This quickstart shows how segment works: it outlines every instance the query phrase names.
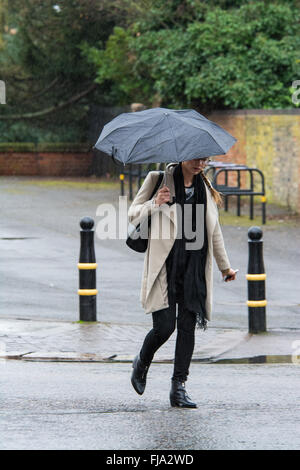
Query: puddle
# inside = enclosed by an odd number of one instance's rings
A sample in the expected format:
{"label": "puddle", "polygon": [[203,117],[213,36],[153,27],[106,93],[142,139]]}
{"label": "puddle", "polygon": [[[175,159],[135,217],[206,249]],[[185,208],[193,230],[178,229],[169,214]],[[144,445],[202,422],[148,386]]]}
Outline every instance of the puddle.
{"label": "puddle", "polygon": [[295,358],[291,355],[262,355],[258,356],[241,358],[225,359],[221,359],[213,361],[214,364],[261,364],[265,363],[270,364],[295,363]]}

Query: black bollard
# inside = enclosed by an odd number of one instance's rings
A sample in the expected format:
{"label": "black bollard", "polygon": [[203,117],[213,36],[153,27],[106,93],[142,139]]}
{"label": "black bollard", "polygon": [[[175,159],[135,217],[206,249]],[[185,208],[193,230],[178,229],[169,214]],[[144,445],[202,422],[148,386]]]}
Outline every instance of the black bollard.
{"label": "black bollard", "polygon": [[265,293],[265,282],[266,276],[263,257],[263,244],[262,237],[263,233],[260,227],[249,227],[248,234],[249,255],[248,266],[248,273],[246,277],[248,281],[248,317],[249,333],[255,334],[257,333],[266,332],[266,307],[267,303]]}
{"label": "black bollard", "polygon": [[80,222],[81,230],[80,235],[81,239],[80,254],[78,266],[79,272],[79,288],[78,292],[79,296],[80,321],[97,321],[96,300],[97,291],[96,286],[96,271],[97,265],[95,257],[94,242],[94,233],[93,229],[94,223],[93,219],[89,217],[84,217]]}

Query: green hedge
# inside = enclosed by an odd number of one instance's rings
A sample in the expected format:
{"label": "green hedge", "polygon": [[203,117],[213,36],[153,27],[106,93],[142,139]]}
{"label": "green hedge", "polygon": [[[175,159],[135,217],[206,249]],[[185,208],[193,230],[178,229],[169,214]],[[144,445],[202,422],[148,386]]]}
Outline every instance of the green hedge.
{"label": "green hedge", "polygon": [[35,152],[39,153],[44,152],[67,152],[78,153],[82,152],[84,153],[88,152],[92,150],[92,145],[87,143],[36,143],[22,143],[19,142],[15,143],[0,143],[0,152]]}

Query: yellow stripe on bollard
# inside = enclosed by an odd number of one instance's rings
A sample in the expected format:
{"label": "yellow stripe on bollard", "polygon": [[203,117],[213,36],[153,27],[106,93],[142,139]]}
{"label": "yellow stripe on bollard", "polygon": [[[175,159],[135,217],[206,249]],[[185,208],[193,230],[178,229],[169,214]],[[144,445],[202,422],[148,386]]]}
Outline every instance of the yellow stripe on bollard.
{"label": "yellow stripe on bollard", "polygon": [[266,273],[261,273],[263,274],[246,274],[246,279],[250,281],[266,280]]}
{"label": "yellow stripe on bollard", "polygon": [[266,202],[266,196],[261,196],[261,202]]}
{"label": "yellow stripe on bollard", "polygon": [[98,265],[97,263],[78,263],[77,265],[79,270],[83,269],[84,270],[92,269],[96,269]]}
{"label": "yellow stripe on bollard", "polygon": [[86,296],[97,295],[98,291],[97,289],[79,289],[78,291],[78,295],[84,295]]}
{"label": "yellow stripe on bollard", "polygon": [[120,180],[124,180],[124,176],[126,176],[124,174],[120,174],[119,178],[120,176]]}
{"label": "yellow stripe on bollard", "polygon": [[248,307],[263,307],[267,305],[267,300],[260,300],[254,301],[248,300],[247,303]]}

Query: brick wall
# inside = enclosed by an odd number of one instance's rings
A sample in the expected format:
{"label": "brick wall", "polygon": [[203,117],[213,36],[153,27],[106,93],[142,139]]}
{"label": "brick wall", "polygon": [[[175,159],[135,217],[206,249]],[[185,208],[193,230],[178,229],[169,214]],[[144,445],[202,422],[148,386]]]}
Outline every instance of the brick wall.
{"label": "brick wall", "polygon": [[92,172],[93,154],[92,152],[20,152],[9,152],[0,152],[0,175],[33,176],[74,176],[78,177],[83,176],[90,176]]}

